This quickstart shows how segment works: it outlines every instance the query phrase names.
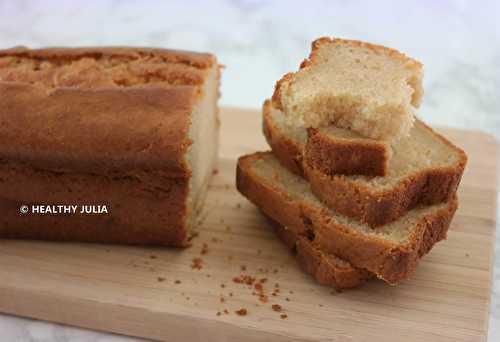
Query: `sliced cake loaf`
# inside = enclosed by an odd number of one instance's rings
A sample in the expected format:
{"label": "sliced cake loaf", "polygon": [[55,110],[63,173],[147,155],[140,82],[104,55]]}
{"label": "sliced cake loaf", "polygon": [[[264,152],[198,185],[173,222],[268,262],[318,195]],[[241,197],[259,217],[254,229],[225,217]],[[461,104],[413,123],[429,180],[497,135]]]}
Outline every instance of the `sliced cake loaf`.
{"label": "sliced cake loaf", "polygon": [[[332,208],[343,215],[355,218],[374,227],[394,221],[411,209],[420,204],[430,205],[448,201],[454,197],[467,161],[465,153],[417,119],[408,137],[402,138],[392,145],[392,156],[388,163],[387,175],[383,177],[371,177],[360,175],[341,175],[331,174],[317,164],[321,162],[310,151],[306,128],[293,128],[285,124],[278,110],[266,110],[271,106],[264,106],[264,133],[276,157],[290,170],[299,175],[304,175],[309,180],[312,191]],[[313,134],[320,135],[323,141],[338,140],[338,135],[320,128]]]}
{"label": "sliced cake loaf", "polygon": [[[66,241],[177,246],[188,246],[191,229],[196,223],[196,217],[203,205],[217,159],[219,122],[217,100],[219,96],[219,67],[216,57],[210,54],[161,49],[139,48],[100,48],[63,48],[33,49],[19,48],[0,51],[0,237]],[[32,208],[26,215],[19,212],[22,204],[36,209],[40,204],[78,206],[78,212],[68,215],[40,215]],[[79,212],[82,205],[106,206],[109,212],[101,215],[88,215]]]}
{"label": "sliced cake loaf", "polygon": [[323,204],[313,195],[306,180],[292,173],[279,162],[271,152],[265,152],[239,157],[237,168],[237,189],[268,215],[300,236],[304,236],[325,253],[330,253],[350,262],[353,266],[367,270],[389,283],[394,284],[408,277],[415,269],[419,259],[431,249],[435,243],[445,238],[449,225],[458,204],[455,196],[447,202],[412,210],[393,223],[383,226],[376,230],[367,225],[340,215]]}
{"label": "sliced cake loaf", "polygon": [[323,252],[320,247],[312,241],[306,236],[300,235],[292,229],[281,225],[270,217],[268,217],[277,235],[281,240],[292,252],[295,256],[300,266],[304,271],[312,276],[320,284],[333,286],[338,289],[349,288],[357,286],[374,277],[373,274],[365,270],[353,267],[350,263],[341,259],[333,254]]}
{"label": "sliced cake loaf", "polygon": [[287,74],[277,83],[273,97],[274,104],[286,114],[288,124],[298,127],[315,127],[333,125],[351,130],[367,137],[390,140],[407,135],[413,125],[415,108],[419,107],[423,93],[422,84],[422,64],[393,49],[358,41],[327,38],[323,37],[313,42],[309,58],[302,63],[299,71]]}

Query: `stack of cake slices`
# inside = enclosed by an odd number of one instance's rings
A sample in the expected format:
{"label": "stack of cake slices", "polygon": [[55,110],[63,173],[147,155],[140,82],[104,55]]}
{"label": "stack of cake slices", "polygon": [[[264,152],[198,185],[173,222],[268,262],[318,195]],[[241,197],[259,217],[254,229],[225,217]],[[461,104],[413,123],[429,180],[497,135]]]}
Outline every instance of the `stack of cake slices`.
{"label": "stack of cake slices", "polygon": [[301,266],[319,282],[341,288],[354,287],[375,276],[390,284],[396,284],[408,278],[415,270],[419,261],[439,241],[445,238],[458,204],[456,193],[467,159],[464,152],[414,116],[423,95],[421,64],[395,50],[363,42],[328,38],[321,38],[312,43],[312,52],[297,72],[287,74],[277,82],[272,100],[266,100],[263,106],[263,132],[272,150],[239,157],[237,169],[237,186],[239,191],[262,210],[270,219],[279,237],[295,254]]}

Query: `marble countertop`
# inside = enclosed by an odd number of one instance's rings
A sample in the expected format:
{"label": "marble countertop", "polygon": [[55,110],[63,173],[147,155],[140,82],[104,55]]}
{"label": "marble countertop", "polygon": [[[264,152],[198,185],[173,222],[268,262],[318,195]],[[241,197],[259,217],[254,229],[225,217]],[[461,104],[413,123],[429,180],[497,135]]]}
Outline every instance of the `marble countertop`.
{"label": "marble countertop", "polygon": [[[271,94],[276,80],[285,72],[296,69],[300,61],[308,54],[311,40],[323,35],[332,35],[369,41],[395,47],[422,61],[425,66],[425,98],[418,115],[432,124],[483,130],[500,138],[500,2],[483,0],[480,7],[476,2],[458,1],[407,1],[403,2],[335,1],[276,1],[247,0],[207,1],[24,1],[0,1],[0,48],[22,45],[33,47],[61,45],[67,46],[86,45],[122,45],[153,46],[214,52],[226,67],[223,74],[221,105],[257,108]],[[136,341],[136,339],[73,328],[0,314],[0,335],[3,341]],[[500,235],[497,223],[496,257],[488,341],[500,341]]]}

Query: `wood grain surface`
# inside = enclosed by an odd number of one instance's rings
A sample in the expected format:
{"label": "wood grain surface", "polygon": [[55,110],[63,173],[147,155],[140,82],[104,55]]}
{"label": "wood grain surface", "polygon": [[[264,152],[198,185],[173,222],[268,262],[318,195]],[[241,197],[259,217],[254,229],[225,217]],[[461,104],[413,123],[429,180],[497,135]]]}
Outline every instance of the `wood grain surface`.
{"label": "wood grain surface", "polygon": [[[256,208],[236,192],[234,185],[235,159],[241,154],[267,149],[261,133],[259,112],[227,108],[222,111],[222,129],[219,171],[211,185],[210,191],[192,247],[184,250],[98,245],[0,240],[0,311],[8,313],[94,329],[167,341],[435,341],[484,341],[487,333],[495,227],[497,158],[497,146],[493,137],[477,132],[447,129],[440,130],[469,154],[469,162],[460,189],[460,207],[452,224],[448,239],[438,244],[422,261],[417,271],[409,281],[394,288],[376,280],[356,289],[339,293],[316,283],[299,269],[293,257],[275,237],[267,222]],[[242,275],[268,280],[263,283],[263,293],[269,297],[268,303],[262,303],[252,286],[234,282],[234,278]],[[273,311],[272,304],[280,304],[282,312]],[[247,310],[246,316],[235,314],[242,308]]]}

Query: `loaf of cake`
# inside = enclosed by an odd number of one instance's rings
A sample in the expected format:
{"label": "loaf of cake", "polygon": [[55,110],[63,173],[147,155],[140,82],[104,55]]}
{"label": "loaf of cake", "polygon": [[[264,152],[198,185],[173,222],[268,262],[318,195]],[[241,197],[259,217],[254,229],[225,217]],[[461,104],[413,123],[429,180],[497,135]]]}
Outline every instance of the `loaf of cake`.
{"label": "loaf of cake", "polygon": [[[0,237],[67,241],[184,246],[188,244],[190,230],[196,222],[196,215],[203,204],[209,181],[216,165],[219,127],[217,100],[219,96],[219,66],[215,57],[209,54],[150,48],[53,48],[34,50],[23,48],[0,50]],[[81,212],[84,207],[96,209]]]}

